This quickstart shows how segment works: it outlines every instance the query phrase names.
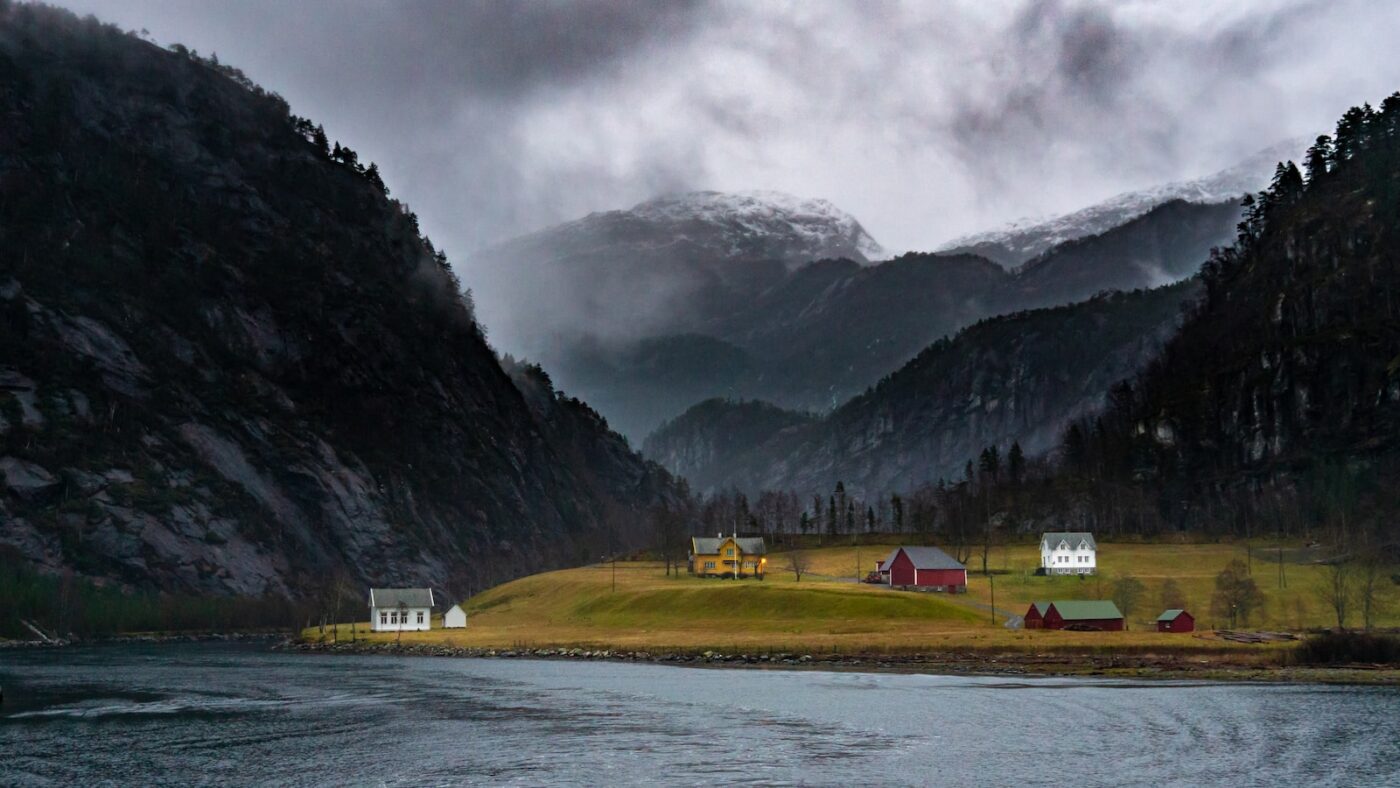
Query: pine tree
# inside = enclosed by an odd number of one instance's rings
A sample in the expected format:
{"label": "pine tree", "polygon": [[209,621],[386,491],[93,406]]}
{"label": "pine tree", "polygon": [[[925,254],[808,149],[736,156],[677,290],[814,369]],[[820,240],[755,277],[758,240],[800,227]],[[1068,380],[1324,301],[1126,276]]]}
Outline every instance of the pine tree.
{"label": "pine tree", "polygon": [[1308,186],[1316,183],[1319,178],[1325,176],[1328,171],[1333,149],[1331,136],[1322,135],[1316,138],[1314,145],[1309,148],[1306,154],[1305,165]]}
{"label": "pine tree", "polygon": [[1007,464],[1008,477],[1013,486],[1019,486],[1025,471],[1025,460],[1022,448],[1020,446],[1018,441],[1014,441],[1008,453]]}

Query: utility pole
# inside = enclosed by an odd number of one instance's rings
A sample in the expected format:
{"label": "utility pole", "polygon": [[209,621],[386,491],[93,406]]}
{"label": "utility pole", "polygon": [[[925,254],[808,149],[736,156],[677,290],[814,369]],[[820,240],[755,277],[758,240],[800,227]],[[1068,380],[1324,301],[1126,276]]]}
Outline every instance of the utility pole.
{"label": "utility pole", "polygon": [[994,627],[996,623],[995,602],[995,592],[994,575],[988,575],[991,592],[991,622]]}
{"label": "utility pole", "polygon": [[616,554],[612,554],[611,569],[612,592],[615,593],[616,589]]}
{"label": "utility pole", "polygon": [[1278,578],[1279,588],[1282,589],[1286,588],[1286,580],[1284,570],[1282,545],[1281,541],[1277,549],[1278,565]]}

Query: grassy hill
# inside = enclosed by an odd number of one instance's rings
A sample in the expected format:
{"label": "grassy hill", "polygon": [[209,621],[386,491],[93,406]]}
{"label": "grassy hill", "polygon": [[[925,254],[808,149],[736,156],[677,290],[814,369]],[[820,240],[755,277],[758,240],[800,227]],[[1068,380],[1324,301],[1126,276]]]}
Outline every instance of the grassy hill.
{"label": "grassy hill", "polygon": [[[1033,599],[1110,597],[1115,579],[1133,574],[1147,589],[1128,618],[1129,632],[1089,633],[1008,630],[990,620],[990,583],[985,576],[970,574],[968,594],[955,596],[903,592],[851,582],[858,560],[867,570],[890,546],[824,547],[806,551],[812,565],[800,583],[783,571],[785,553],[772,554],[768,580],[739,582],[666,575],[660,563],[623,562],[536,574],[494,588],[468,600],[469,628],[403,634],[403,643],[441,643],[465,647],[580,647],[690,651],[708,649],[890,653],[960,649],[1005,649],[1022,651],[1103,650],[1217,651],[1237,648],[1212,637],[1159,634],[1152,630],[1163,582],[1174,577],[1203,629],[1210,625],[1209,599],[1216,574],[1233,558],[1246,556],[1245,544],[1101,544],[1101,574],[1088,579],[1034,576],[1036,545],[995,547],[989,564],[996,575],[996,609],[1019,615]],[[1254,576],[1267,601],[1250,628],[1299,629],[1328,626],[1333,617],[1320,592],[1326,570],[1297,545],[1284,550],[1286,589],[1276,588],[1277,565],[1268,563],[1270,545],[1254,543]],[[1400,588],[1388,587],[1386,626],[1400,626]],[[394,634],[367,635],[368,623],[358,623],[355,637],[377,641],[394,641]],[[320,631],[308,631],[308,638],[320,639]]]}

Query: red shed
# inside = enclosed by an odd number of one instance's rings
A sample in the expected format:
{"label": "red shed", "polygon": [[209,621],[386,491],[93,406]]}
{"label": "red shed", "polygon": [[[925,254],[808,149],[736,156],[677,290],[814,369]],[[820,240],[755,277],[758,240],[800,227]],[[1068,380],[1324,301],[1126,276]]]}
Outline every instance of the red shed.
{"label": "red shed", "polygon": [[1157,631],[1162,632],[1188,633],[1194,631],[1194,617],[1188,612],[1183,609],[1167,609],[1157,619]]}
{"label": "red shed", "polygon": [[882,564],[889,573],[889,582],[891,586],[909,587],[958,593],[966,590],[967,580],[967,571],[964,565],[936,547],[900,547]]}
{"label": "red shed", "polygon": [[1121,631],[1124,627],[1123,617],[1115,603],[1109,600],[1066,600],[1050,602],[1044,614],[1043,629],[1087,628],[1108,631]]}
{"label": "red shed", "polygon": [[1047,602],[1033,602],[1024,617],[1024,627],[1028,629],[1036,629],[1043,628],[1045,615],[1051,603]]}

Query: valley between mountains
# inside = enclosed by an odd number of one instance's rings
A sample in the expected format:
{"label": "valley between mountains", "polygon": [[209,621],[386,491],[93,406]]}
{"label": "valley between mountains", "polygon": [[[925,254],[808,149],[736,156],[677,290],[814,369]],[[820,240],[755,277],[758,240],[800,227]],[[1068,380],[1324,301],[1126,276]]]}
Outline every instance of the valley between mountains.
{"label": "valley between mountains", "polygon": [[1400,95],[1346,112],[1333,132],[1308,142],[1259,140],[1260,154],[1216,174],[1127,194],[1068,214],[955,239],[934,250],[891,251],[834,202],[767,191],[677,193],[586,216],[483,249],[460,267],[430,241],[375,165],[232,66],[50,7],[0,0],[0,556],[8,589],[81,588],[64,598],[142,599],[192,618],[208,613],[189,599],[268,605],[366,585],[427,585],[463,599],[520,576],[638,552],[675,561],[692,533],[740,532],[820,538],[889,533],[947,545],[961,560],[1065,524],[1127,540],[1191,535],[1322,539],[1338,559],[1395,553],[1400,469],[1400,254]]}

